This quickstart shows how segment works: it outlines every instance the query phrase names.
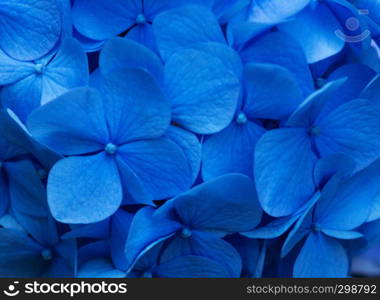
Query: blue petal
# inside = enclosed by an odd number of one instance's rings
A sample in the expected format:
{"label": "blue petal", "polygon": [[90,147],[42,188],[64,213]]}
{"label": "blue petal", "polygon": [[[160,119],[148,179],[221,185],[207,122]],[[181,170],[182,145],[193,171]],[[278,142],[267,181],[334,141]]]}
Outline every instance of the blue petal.
{"label": "blue petal", "polygon": [[127,270],[128,264],[124,251],[128,236],[129,229],[130,229],[133,218],[133,214],[127,212],[123,210],[119,210],[113,215],[111,224],[110,245],[110,249],[112,260],[115,266],[120,270]]}
{"label": "blue petal", "polygon": [[104,45],[105,41],[103,40],[100,41],[91,39],[83,35],[77,31],[75,27],[73,27],[72,30],[73,31],[72,36],[78,40],[82,46],[84,50],[88,53],[96,52],[97,51],[101,50],[102,46]]}
{"label": "blue petal", "polygon": [[290,216],[275,219],[271,222],[255,229],[251,231],[245,232],[241,232],[240,234],[247,237],[254,239],[271,239],[279,237],[285,233],[297,220],[299,217],[298,213]]}
{"label": "blue petal", "polygon": [[145,70],[151,74],[156,79],[159,84],[163,83],[163,66],[158,56],[150,50],[142,45],[130,40],[119,38],[114,38],[105,44],[99,58],[100,60],[99,64],[102,73],[106,74],[125,68],[140,68]]}
{"label": "blue petal", "polygon": [[46,69],[42,71],[43,80],[42,81],[42,92],[41,105],[46,103],[63,94],[67,91],[73,88],[85,86],[87,85],[89,80],[88,63],[85,53],[80,44],[75,40],[70,38],[63,41],[62,44],[53,60],[49,64],[44,67]]}
{"label": "blue petal", "polygon": [[10,57],[2,51],[0,49],[0,85],[6,85],[11,84],[17,81],[21,80],[34,73],[34,68],[32,63],[28,62],[21,62]]}
{"label": "blue petal", "polygon": [[201,256],[189,255],[185,255],[187,256],[178,257],[160,264],[154,269],[154,273],[160,277],[167,278],[228,278],[229,275],[226,269],[218,263],[210,259]]}
{"label": "blue petal", "polygon": [[223,34],[216,18],[207,8],[200,6],[186,6],[181,8],[168,11],[161,14],[154,20],[153,27],[156,36],[158,47],[162,57],[166,60],[176,52],[183,49],[190,48],[199,43],[206,42],[213,42],[226,43]]}
{"label": "blue petal", "polygon": [[322,229],[322,232],[328,236],[338,239],[349,240],[353,239],[357,239],[363,237],[363,234],[359,232],[355,231],[344,231],[328,229]]}
{"label": "blue petal", "polygon": [[110,249],[108,240],[99,240],[101,241],[92,242],[87,244],[83,246],[78,249],[78,265],[80,265],[88,261],[100,258],[109,258]]}
{"label": "blue petal", "polygon": [[306,99],[290,117],[286,125],[290,127],[302,127],[307,128],[313,125],[317,120],[321,113],[325,107],[329,102],[337,101],[337,96],[339,92],[342,88],[346,80],[345,78],[330,82],[323,87],[312,94]]}
{"label": "blue petal", "polygon": [[0,93],[1,101],[4,107],[12,110],[21,120],[21,121],[25,122],[29,114],[34,110],[40,106],[42,94],[42,77],[33,74],[19,81],[9,85],[3,87]]}
{"label": "blue petal", "polygon": [[183,223],[190,228],[206,231],[227,233],[231,233],[253,229],[261,221],[262,211],[256,198],[256,192],[252,180],[245,176],[238,174],[231,174],[220,177],[197,186],[191,190],[178,196],[173,200],[175,208]]}
{"label": "blue petal", "polygon": [[346,78],[347,80],[339,90],[339,98],[333,101],[329,101],[321,114],[326,114],[330,112],[336,108],[340,105],[352,100],[358,98],[363,90],[370,82],[374,78],[376,74],[373,70],[368,67],[364,65],[358,64],[347,64],[335,70],[329,77],[328,80],[330,81],[337,80],[340,78]]}
{"label": "blue petal", "polygon": [[52,246],[58,242],[58,234],[56,226],[49,212],[46,197],[46,191],[36,170],[31,162],[24,160],[26,161],[14,162],[10,162],[6,163],[6,169],[8,174],[10,194],[12,206],[12,210],[17,220],[33,238],[43,245],[48,246]]}
{"label": "blue petal", "polygon": [[240,57],[238,53],[233,49],[227,45],[215,42],[205,42],[197,44],[192,47],[197,50],[203,51],[215,57],[220,59],[227,68],[235,74],[237,78],[241,79],[243,75],[243,65]]}
{"label": "blue petal", "polygon": [[42,248],[34,242],[25,234],[16,230],[6,229],[1,228],[0,231],[0,275],[3,277],[35,277],[40,275],[45,265],[45,263],[41,254]]}
{"label": "blue petal", "polygon": [[341,153],[337,153],[325,157],[319,160],[316,165],[314,170],[314,174],[315,184],[321,189],[333,176],[338,175],[343,177],[351,175],[355,171],[356,165],[353,159]]}
{"label": "blue petal", "polygon": [[209,134],[217,132],[228,126],[232,119],[235,112],[239,95],[240,89],[239,81],[229,69],[217,58],[205,53],[194,50],[184,50],[172,56],[165,66],[165,72],[166,92],[172,103],[173,117],[173,121],[191,131],[202,134]]}
{"label": "blue petal", "polygon": [[50,262],[50,263],[47,267],[41,277],[49,277],[68,278],[76,276],[77,268],[77,244],[75,239],[70,239],[68,240],[64,240],[54,247],[54,258]]}
{"label": "blue petal", "polygon": [[316,136],[315,140],[317,148],[322,156],[326,156],[333,153],[341,152],[350,156],[356,161],[358,169],[362,169],[376,160],[380,154],[380,121],[377,112],[369,101],[365,100],[354,100],[342,105],[317,123],[316,124],[320,131],[320,135]]}
{"label": "blue petal", "polygon": [[312,76],[303,50],[297,41],[288,34],[280,32],[271,32],[253,40],[246,45],[240,52],[242,59],[244,63],[265,63],[278,65],[287,69],[295,76],[299,85],[303,92],[303,96],[307,97],[310,93],[314,91],[314,85]]}
{"label": "blue petal", "polygon": [[137,69],[123,69],[103,76],[97,88],[102,92],[106,114],[107,123],[110,133],[110,140],[117,144],[122,144],[136,140],[149,139],[159,137],[164,134],[170,123],[170,103],[165,98],[154,78],[144,71]]}
{"label": "blue petal", "polygon": [[300,210],[295,213],[291,215],[286,217],[276,218],[272,221],[262,226],[251,231],[245,232],[240,232],[241,235],[251,238],[256,239],[273,239],[279,237],[285,233],[297,220],[304,217],[305,213],[307,213],[315,204],[319,199],[319,193],[316,193]]}
{"label": "blue petal", "polygon": [[166,131],[166,136],[178,145],[183,151],[187,159],[191,169],[192,173],[193,182],[195,181],[199,173],[200,168],[201,164],[201,145],[196,135],[189,132],[178,127],[170,126],[167,132]]}
{"label": "blue petal", "polygon": [[268,214],[278,217],[289,215],[293,213],[303,205],[310,198],[314,191],[313,173],[314,165],[317,159],[313,152],[310,138],[305,130],[301,129],[280,129],[268,132],[259,140],[256,146],[255,159],[255,178],[259,199],[263,208]]}
{"label": "blue petal", "polygon": [[360,96],[360,98],[369,100],[374,104],[376,105],[377,109],[380,107],[380,99],[379,95],[380,87],[380,75],[377,75],[365,88]]}
{"label": "blue petal", "polygon": [[305,278],[316,277],[325,277],[329,278],[344,277],[348,276],[348,271],[349,263],[347,255],[343,247],[339,242],[320,233],[312,233],[308,237],[297,258],[294,267],[294,277],[301,277]]}
{"label": "blue petal", "polygon": [[[368,49],[371,43],[371,32],[367,21],[366,14],[352,4],[345,0],[333,0],[326,3],[327,5],[341,24],[345,24],[345,26],[342,26],[341,30],[335,32],[338,37],[347,43],[354,51],[359,52]],[[354,26],[350,25],[350,20],[354,19],[358,21],[357,25],[355,24]],[[365,9],[369,9],[371,7],[366,7]]]}
{"label": "blue petal", "polygon": [[127,275],[125,273],[115,268],[115,267],[112,263],[112,262],[104,258],[101,258],[97,259],[88,261],[81,266],[78,271],[77,277],[80,278],[123,278]]}
{"label": "blue petal", "polygon": [[98,222],[105,219],[114,213],[120,205],[122,200],[122,190],[119,175],[116,164],[113,158],[103,152],[96,155],[84,157],[75,157],[65,158],[56,164],[49,175],[47,191],[49,207],[55,219],[63,223],[84,224]]}
{"label": "blue petal", "polygon": [[152,25],[148,23],[144,23],[146,24],[140,25],[138,24],[131,29],[126,36],[126,39],[130,39],[143,45],[156,53],[158,53],[157,45],[156,42],[156,38],[154,34]]}
{"label": "blue petal", "polygon": [[3,217],[8,210],[9,206],[9,194],[7,178],[5,172],[2,170],[0,170],[0,198],[0,216]]}
{"label": "blue petal", "polygon": [[60,155],[52,151],[45,146],[39,143],[33,138],[30,135],[17,117],[9,110],[0,111],[0,129],[1,135],[9,142],[7,146],[3,144],[1,146],[2,150],[1,159],[8,159],[21,154],[31,153],[38,162],[46,169],[50,169],[61,157]]}
{"label": "blue petal", "polygon": [[305,209],[298,214],[298,220],[292,229],[289,233],[282,247],[281,252],[281,257],[284,257],[288,255],[305,236],[309,234],[312,230],[316,230],[318,228],[313,228],[313,210],[316,204],[321,198],[321,193],[317,192],[315,194],[306,206]]}
{"label": "blue petal", "polygon": [[110,38],[121,33],[134,25],[137,16],[140,11],[142,11],[142,0],[122,1],[112,1],[112,2],[100,0],[93,0],[89,2],[86,0],[75,0],[72,10],[73,24],[79,32],[88,37],[95,40],[102,40]]}
{"label": "blue petal", "polygon": [[293,74],[285,68],[276,65],[257,63],[249,63],[245,68],[246,91],[247,97],[244,110],[251,118],[280,120],[285,119],[290,116],[303,101],[303,95]]}
{"label": "blue petal", "polygon": [[246,278],[261,277],[261,275],[257,276],[258,271],[261,273],[258,269],[260,263],[261,250],[260,244],[258,240],[250,239],[243,237],[239,235],[231,235],[233,236],[227,237],[227,241],[231,243],[236,249],[239,253],[241,257],[242,261],[242,272],[241,277]]}
{"label": "blue petal", "polygon": [[99,94],[94,90],[86,88],[78,88],[65,94],[35,111],[30,115],[28,120],[27,125],[33,136],[40,142],[62,154],[69,155],[82,154],[102,150],[108,141],[108,136],[107,127],[104,116],[103,105]]}
{"label": "blue petal", "polygon": [[231,244],[217,237],[208,233],[193,231],[192,236],[187,238],[178,237],[172,240],[162,254],[161,262],[165,262],[181,256],[192,255],[202,256],[217,262],[225,268],[228,273],[228,277],[240,277],[242,266],[240,255]]}
{"label": "blue petal", "polygon": [[[280,26],[281,30],[285,31],[298,41],[303,47],[309,63],[314,63],[323,60],[340,52],[343,48],[345,44],[344,40],[339,38],[336,32],[342,31],[342,28],[330,8],[323,3],[316,3],[315,5],[311,5],[298,14],[295,19]],[[304,26],[304,24],[308,24],[308,26]]]}
{"label": "blue petal", "polygon": [[83,238],[100,239],[104,239],[108,238],[109,234],[110,224],[110,218],[109,218],[102,221],[94,223],[82,225],[71,225],[71,231],[70,231],[66,233],[61,236],[61,239],[68,239]]}
{"label": "blue petal", "polygon": [[345,230],[352,230],[363,224],[367,219],[370,214],[373,203],[380,190],[379,185],[375,183],[380,180],[380,161],[376,161],[375,163],[346,180],[342,180],[340,186],[335,194],[326,194],[317,205],[315,211],[314,218],[318,225],[324,229]]}
{"label": "blue petal", "polygon": [[[190,167],[182,150],[173,142],[164,138],[144,141],[138,141],[127,144],[119,148],[118,155],[119,159],[123,160],[127,165],[139,179],[142,183],[145,190],[150,197],[150,200],[156,200],[163,199],[174,196],[190,187],[192,183],[192,176]],[[126,188],[129,189],[127,181]]]}
{"label": "blue petal", "polygon": [[249,22],[270,23],[274,24],[282,22],[304,9],[312,0],[291,0],[293,1],[281,0],[274,1],[268,0],[253,0],[250,5],[251,5],[250,13],[248,19]]}
{"label": "blue petal", "polygon": [[138,259],[153,247],[162,241],[171,237],[177,230],[181,228],[181,225],[168,219],[158,218],[153,216],[154,210],[149,207],[145,207],[137,212],[132,222],[129,233],[126,245],[125,246],[125,253],[128,264],[128,271],[131,270]]}
{"label": "blue petal", "polygon": [[139,177],[128,165],[119,155],[117,161],[118,168],[123,189],[123,204],[141,204],[154,206],[153,197],[149,194],[148,190],[144,186],[144,181],[139,178]]}
{"label": "blue petal", "polygon": [[202,156],[202,178],[206,181],[213,178],[230,173],[241,173],[253,178],[253,160],[256,143],[260,137],[264,134],[265,130],[254,122],[248,121],[244,124],[238,124],[237,121],[233,121],[233,123],[225,129],[220,132],[213,135],[206,139],[203,145]]}
{"label": "blue petal", "polygon": [[61,19],[62,15],[59,4],[54,0],[3,0],[1,4],[0,19],[0,47],[9,55],[19,60],[33,60],[43,56],[51,50],[55,45],[60,37],[62,24]]}
{"label": "blue petal", "polygon": [[[166,241],[162,241],[162,242],[157,244],[151,248],[140,257],[134,266],[133,269],[128,275],[134,277],[142,277],[140,276],[146,277],[146,272],[155,273],[151,271],[153,270],[155,266],[157,266],[158,261],[158,257],[160,256],[162,248],[165,242]],[[150,275],[154,276],[154,274]]]}
{"label": "blue petal", "polygon": [[165,11],[182,5],[188,1],[184,0],[162,0],[158,1],[154,0],[144,0],[144,13],[147,18],[148,19],[152,19],[157,15]]}

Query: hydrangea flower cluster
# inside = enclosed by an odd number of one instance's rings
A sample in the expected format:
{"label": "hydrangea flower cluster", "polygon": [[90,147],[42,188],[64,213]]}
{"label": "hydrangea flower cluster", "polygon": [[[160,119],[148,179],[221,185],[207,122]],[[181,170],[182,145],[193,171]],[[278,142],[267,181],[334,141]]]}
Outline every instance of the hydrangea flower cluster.
{"label": "hydrangea flower cluster", "polygon": [[0,0],[0,277],[342,277],[380,274],[380,0],[120,0]]}

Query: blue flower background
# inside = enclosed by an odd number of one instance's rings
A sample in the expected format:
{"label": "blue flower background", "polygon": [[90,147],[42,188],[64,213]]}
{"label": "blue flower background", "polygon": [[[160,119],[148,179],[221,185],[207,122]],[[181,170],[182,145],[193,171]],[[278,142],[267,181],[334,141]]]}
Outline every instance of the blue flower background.
{"label": "blue flower background", "polygon": [[380,276],[380,0],[46,0],[0,0],[0,277],[225,277],[327,277]]}

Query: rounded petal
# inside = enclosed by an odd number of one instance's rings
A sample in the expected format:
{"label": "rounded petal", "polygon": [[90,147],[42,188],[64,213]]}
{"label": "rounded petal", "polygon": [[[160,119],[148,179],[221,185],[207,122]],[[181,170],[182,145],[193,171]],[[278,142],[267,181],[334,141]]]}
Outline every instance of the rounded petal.
{"label": "rounded petal", "polygon": [[64,223],[81,224],[94,223],[105,219],[113,214],[120,206],[122,199],[122,190],[119,175],[116,164],[113,158],[103,152],[92,156],[64,158],[55,165],[49,174],[47,190],[48,196],[48,203],[52,214],[55,219]]}
{"label": "rounded petal", "polygon": [[379,114],[368,100],[354,100],[340,106],[321,120],[316,124],[320,129],[320,134],[315,139],[316,145],[319,151],[322,156],[340,152],[346,154],[354,159],[357,165],[357,169],[362,169],[376,160],[380,154],[380,125]]}
{"label": "rounded petal", "polygon": [[188,160],[192,173],[193,183],[198,176],[201,164],[201,157],[202,147],[196,135],[189,132],[178,127],[170,126],[167,132],[166,131],[166,136],[174,142],[181,148]]}
{"label": "rounded petal", "polygon": [[156,36],[158,47],[162,57],[166,60],[176,52],[183,49],[190,48],[199,43],[206,42],[214,42],[225,43],[224,37],[216,17],[207,8],[200,6],[187,6],[176,9],[170,10],[161,14],[154,19],[153,28]]}
{"label": "rounded petal", "polygon": [[163,252],[160,260],[163,264],[173,259],[189,255],[201,256],[212,260],[218,263],[225,268],[228,274],[228,277],[237,278],[241,276],[242,265],[241,258],[238,252],[231,244],[224,240],[207,233],[201,232],[193,232],[192,236],[188,238],[177,237],[170,241],[167,247]]}
{"label": "rounded petal", "polygon": [[286,216],[293,213],[309,200],[313,193],[315,188],[313,178],[313,174],[314,166],[317,160],[316,156],[313,152],[310,138],[307,134],[306,130],[300,129],[278,129],[266,133],[258,142],[256,146],[254,172],[259,199],[264,210],[269,214],[276,217]]}
{"label": "rounded petal", "polygon": [[255,146],[258,140],[265,131],[263,128],[253,122],[249,121],[244,124],[238,124],[235,120],[232,124],[222,131],[211,136],[206,139],[203,145],[202,156],[202,178],[206,181],[216,177],[230,173],[241,173],[253,178],[253,163]]}
{"label": "rounded petal", "polygon": [[72,10],[73,19],[73,23],[77,30],[85,36],[95,40],[104,40],[115,36],[128,29],[135,24],[135,20],[138,14],[142,9],[141,5],[142,1],[140,0],[114,1],[92,0],[93,1],[81,0],[75,0]]}
{"label": "rounded petal", "polygon": [[251,22],[266,23],[270,23],[274,24],[282,22],[291,17],[295,15],[307,6],[312,0],[294,0],[290,1],[284,0],[270,1],[272,0],[252,0],[251,3],[251,7],[249,16],[248,21]]}
{"label": "rounded petal", "polygon": [[41,57],[49,52],[55,45],[58,41],[61,34],[62,18],[62,13],[59,4],[56,0],[2,0],[0,11],[0,48],[13,58],[20,60],[34,60]]}
{"label": "rounded petal", "polygon": [[241,50],[240,54],[244,63],[266,63],[280,66],[290,71],[295,77],[299,86],[303,92],[303,96],[306,97],[314,91],[314,84],[312,75],[304,52],[300,44],[291,36],[283,32],[270,32],[251,41]]}
{"label": "rounded petal", "polygon": [[291,72],[284,68],[276,65],[257,63],[253,63],[246,65],[245,70],[246,89],[247,97],[244,107],[244,111],[252,118],[261,119],[267,119],[282,120],[288,118],[304,100],[303,96],[295,77]]}
{"label": "rounded petal", "polygon": [[149,73],[156,79],[158,83],[163,83],[163,65],[158,56],[150,50],[142,45],[131,40],[119,38],[114,38],[105,44],[99,58],[100,60],[99,64],[102,73],[106,74],[125,68],[140,68],[147,71]]}
{"label": "rounded petal", "polygon": [[14,59],[10,57],[6,54],[0,49],[0,85],[7,85],[23,79],[24,78],[34,73],[34,67],[32,63],[28,62],[22,62]]}
{"label": "rounded petal", "polygon": [[165,278],[228,278],[229,275],[226,269],[218,263],[210,259],[201,256],[189,255],[185,255],[187,256],[178,257],[160,264],[154,269],[154,272],[157,276]]}
{"label": "rounded petal", "polygon": [[165,85],[167,94],[172,103],[173,117],[173,121],[183,127],[196,133],[203,134],[211,134],[219,131],[228,126],[234,116],[240,92],[240,86],[238,78],[217,58],[203,52],[195,50],[184,50],[172,56],[166,64],[165,69]]}
{"label": "rounded petal", "polygon": [[42,105],[61,95],[72,88],[80,87],[88,85],[89,77],[87,56],[86,56],[84,51],[79,42],[71,38],[69,38],[63,41],[56,55],[53,59],[45,68],[43,72],[42,89],[42,94],[41,103]]}
{"label": "rounded petal", "polygon": [[132,222],[125,248],[125,253],[128,264],[128,271],[130,271],[136,263],[139,258],[140,258],[157,244],[171,237],[177,230],[181,228],[181,225],[168,219],[158,218],[154,216],[154,209],[146,206],[137,212]]}
{"label": "rounded petal", "polygon": [[319,278],[322,277],[332,278],[341,277],[347,277],[348,275],[349,261],[345,250],[341,244],[337,241],[320,233],[312,233],[308,237],[297,258],[294,267],[294,277],[310,278],[315,277]]}
{"label": "rounded petal", "polygon": [[[298,41],[302,45],[309,63],[314,63],[332,56],[340,52],[343,48],[345,44],[344,39],[339,38],[337,32],[342,32],[342,28],[339,22],[333,13],[327,5],[323,3],[315,3],[315,5],[311,5],[298,14],[294,20],[284,23],[280,26],[281,30],[285,31]],[[308,26],[304,26],[304,24],[308,24]]]}
{"label": "rounded petal", "polygon": [[41,102],[42,90],[42,77],[38,76],[37,77],[34,73],[19,81],[12,84],[6,86],[1,89],[0,95],[3,106],[10,109],[19,117],[21,121],[25,122],[30,113],[39,107]]}
{"label": "rounded petal", "polygon": [[39,142],[64,155],[72,155],[88,153],[103,150],[105,145],[109,139],[105,120],[103,104],[99,94],[94,90],[87,88],[79,88],[68,92],[51,102],[34,111],[28,118],[27,126],[31,133]]}
{"label": "rounded petal", "polygon": [[97,87],[102,94],[106,113],[107,124],[110,132],[110,138],[112,142],[118,145],[137,140],[150,139],[159,137],[163,135],[167,129],[170,123],[170,104],[165,97],[154,78],[145,71],[137,69],[123,69],[102,77]]}
{"label": "rounded petal", "polygon": [[262,216],[262,211],[258,202],[254,185],[252,180],[245,176],[240,174],[229,174],[207,182],[197,186],[190,190],[176,197],[173,201],[174,206],[183,223],[190,228],[203,231],[218,232],[224,234],[251,230],[259,224]]}
{"label": "rounded petal", "polygon": [[[118,159],[124,161],[127,166],[131,169],[141,182],[142,186],[149,196],[151,201],[164,199],[175,195],[186,190],[192,183],[192,176],[190,167],[184,154],[180,147],[173,142],[167,139],[162,138],[153,140],[139,141],[127,144],[119,148],[118,154]],[[128,187],[128,182],[125,182],[127,190],[136,187],[133,185]]]}

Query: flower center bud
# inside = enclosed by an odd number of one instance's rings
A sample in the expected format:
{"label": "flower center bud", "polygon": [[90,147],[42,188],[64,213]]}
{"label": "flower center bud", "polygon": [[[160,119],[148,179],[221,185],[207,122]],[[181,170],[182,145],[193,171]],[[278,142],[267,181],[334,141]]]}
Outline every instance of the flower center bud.
{"label": "flower center bud", "polygon": [[314,232],[319,232],[323,229],[317,224],[313,224],[312,229]]}
{"label": "flower center bud", "polygon": [[309,129],[309,134],[313,136],[319,136],[321,134],[321,130],[318,126],[314,126]]}
{"label": "flower center bud", "polygon": [[186,227],[182,229],[181,233],[181,237],[186,239],[187,238],[191,237],[192,236],[192,232],[188,227],[187,229]]}
{"label": "flower center bud", "polygon": [[36,75],[37,74],[42,74],[44,70],[44,65],[42,64],[38,64],[40,63],[34,65]]}
{"label": "flower center bud", "polygon": [[236,122],[240,125],[246,124],[248,120],[246,115],[244,114],[246,113],[241,112],[241,114],[240,112],[236,118]]}
{"label": "flower center bud", "polygon": [[47,172],[43,169],[39,169],[38,168],[37,173],[41,180],[42,179],[46,179],[47,175]]}
{"label": "flower center bud", "polygon": [[41,257],[42,255],[43,259],[47,261],[52,259],[53,258],[53,254],[51,250],[49,249],[44,249],[41,253]]}
{"label": "flower center bud", "polygon": [[115,144],[111,143],[108,143],[105,147],[105,152],[109,155],[113,155],[117,152],[118,148]]}
{"label": "flower center bud", "polygon": [[141,25],[145,24],[147,22],[146,17],[142,14],[141,13],[137,15],[136,20],[136,24]]}
{"label": "flower center bud", "polygon": [[153,276],[152,272],[150,271],[146,271],[142,276],[142,278],[152,278]]}

